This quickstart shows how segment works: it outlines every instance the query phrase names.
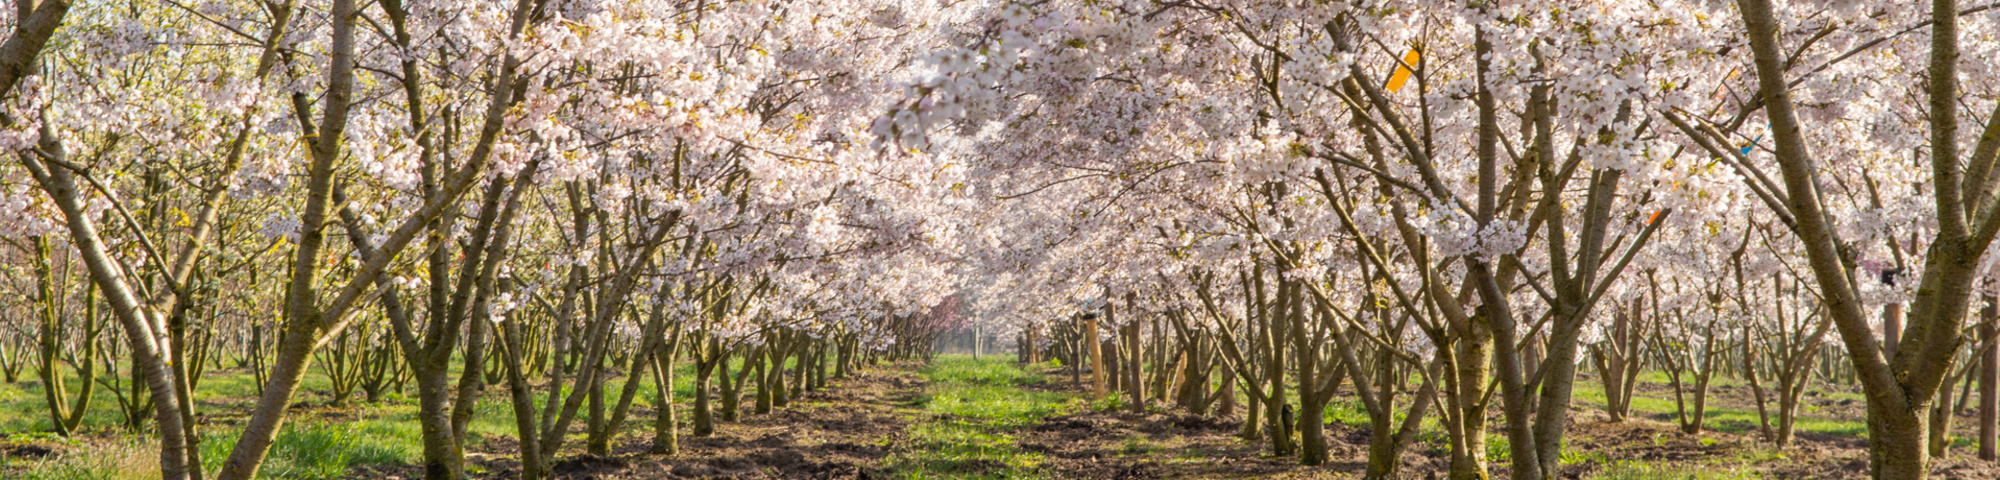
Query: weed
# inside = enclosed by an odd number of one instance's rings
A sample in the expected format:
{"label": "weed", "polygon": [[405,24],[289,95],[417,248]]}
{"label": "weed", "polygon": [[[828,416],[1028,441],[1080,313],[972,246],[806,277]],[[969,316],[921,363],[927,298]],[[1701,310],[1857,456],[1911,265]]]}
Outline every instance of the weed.
{"label": "weed", "polygon": [[1604,464],[1609,463],[1609,458],[1604,452],[1592,452],[1575,450],[1565,447],[1560,453],[1560,465],[1572,465],[1590,463]]}
{"label": "weed", "polygon": [[1121,447],[1122,452],[1129,455],[1147,455],[1162,450],[1160,445],[1141,435],[1128,435],[1123,440]]}

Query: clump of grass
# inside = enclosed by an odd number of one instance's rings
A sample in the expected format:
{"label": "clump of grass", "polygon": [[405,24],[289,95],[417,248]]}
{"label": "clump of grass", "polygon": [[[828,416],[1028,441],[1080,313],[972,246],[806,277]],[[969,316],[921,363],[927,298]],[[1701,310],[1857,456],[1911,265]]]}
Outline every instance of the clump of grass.
{"label": "clump of grass", "polygon": [[[121,440],[86,446],[64,453],[32,462],[25,470],[16,472],[21,480],[85,480],[118,479],[147,480],[160,478],[157,449],[140,438],[129,438]],[[26,462],[11,461],[18,464]]]}
{"label": "clump of grass", "polygon": [[892,460],[899,474],[911,479],[928,478],[1003,479],[1034,477],[1044,458],[1039,454],[1020,451],[1010,436],[987,431],[978,426],[961,422],[925,422],[912,427],[910,433],[915,445],[911,452],[900,454]]}
{"label": "clump of grass", "polygon": [[[1832,418],[1814,409],[1802,409],[1795,425],[1795,431],[1865,438],[1867,434],[1867,424],[1864,418]],[[1758,430],[1759,414],[1753,409],[1720,408],[1712,404],[1706,412],[1705,421],[1709,429],[1736,434],[1746,434]],[[1672,415],[1678,410],[1672,398],[1639,396],[1632,399],[1632,414],[1636,416],[1657,415]],[[1601,383],[1594,381],[1577,381],[1573,406],[1585,408],[1602,408],[1605,402]],[[1865,401],[1860,394],[1841,392],[1827,392],[1829,398]],[[1650,383],[1665,383],[1664,374],[1649,371],[1641,380]],[[1714,386],[1723,385],[1724,378],[1718,377]],[[1775,413],[1771,419],[1775,426]]]}
{"label": "clump of grass", "polygon": [[1131,455],[1144,455],[1156,452],[1162,450],[1162,446],[1141,435],[1128,435],[1123,440],[1121,450],[1125,453]]}
{"label": "clump of grass", "polygon": [[[280,432],[259,471],[259,479],[320,480],[344,478],[353,466],[411,464],[421,455],[421,427],[410,418],[378,411],[363,415],[361,420],[335,422],[311,420],[290,423]],[[0,477],[28,480],[72,480],[127,479],[142,480],[159,478],[158,441],[151,436],[132,436],[116,440],[87,443],[41,435],[16,435],[14,439],[34,438],[38,441],[61,441],[73,446],[60,454],[39,460],[10,459],[0,466]],[[200,444],[204,471],[218,472],[240,436],[240,431],[208,431]]]}
{"label": "clump of grass", "polygon": [[1787,458],[1781,449],[1770,445],[1760,443],[1738,450],[1735,456],[1737,460],[1748,463],[1760,463],[1769,461],[1782,460]]}
{"label": "clump of grass", "polygon": [[[389,418],[330,423],[316,421],[300,422],[289,425],[279,434],[259,472],[259,478],[302,480],[323,480],[343,478],[351,467],[362,465],[391,465],[412,463],[421,453],[421,429],[415,423]],[[208,471],[218,471],[241,434],[233,432],[227,435],[211,435],[204,438],[202,444],[202,459]]]}
{"label": "clump of grass", "polygon": [[964,355],[941,355],[921,371],[930,382],[914,405],[933,415],[909,428],[911,447],[888,460],[899,478],[1011,479],[1047,477],[1040,469],[1045,457],[1038,453],[1022,451],[1006,431],[1039,422],[1042,418],[1089,407],[1086,400],[1064,393],[1025,390],[1019,387],[1044,381],[1042,374],[1026,370],[999,356],[975,361]]}
{"label": "clump of grass", "polygon": [[1761,478],[1760,474],[1754,471],[1736,466],[1705,465],[1674,463],[1657,463],[1637,461],[1620,461],[1611,464],[1602,472],[1590,478],[1594,480],[1745,480]]}
{"label": "clump of grass", "polygon": [[1489,434],[1486,438],[1487,459],[1507,459],[1511,458],[1511,446],[1509,440],[1503,435],[1499,435]]}
{"label": "clump of grass", "polygon": [[1566,445],[1561,451],[1559,460],[1561,465],[1572,465],[1588,463],[1597,463],[1599,464],[1608,463],[1608,456],[1602,452],[1576,450],[1570,448]]}
{"label": "clump of grass", "polygon": [[917,399],[917,405],[932,412],[978,420],[992,427],[1011,427],[1032,424],[1044,417],[1081,407],[1081,400],[1065,393],[1023,390],[1018,386],[1042,382],[1042,375],[1024,370],[1004,359],[988,359],[974,362],[968,356],[942,355],[921,372],[931,381],[925,393]]}
{"label": "clump of grass", "polygon": [[[1358,399],[1337,398],[1328,402],[1325,408],[1326,419],[1328,423],[1336,423],[1358,428],[1371,428],[1372,420],[1364,406]],[[1397,415],[1399,421],[1402,415]]]}
{"label": "clump of grass", "polygon": [[289,478],[334,478],[342,476],[351,465],[371,465],[409,464],[420,455],[420,426],[406,422],[365,421],[351,424],[320,424],[308,429],[294,430],[290,438],[280,438],[274,454],[309,474]]}
{"label": "clump of grass", "polygon": [[984,385],[1023,385],[1043,382],[1046,378],[1041,373],[1029,371],[1001,358],[973,360],[968,356],[960,355],[941,355],[921,371],[933,383],[946,383]]}

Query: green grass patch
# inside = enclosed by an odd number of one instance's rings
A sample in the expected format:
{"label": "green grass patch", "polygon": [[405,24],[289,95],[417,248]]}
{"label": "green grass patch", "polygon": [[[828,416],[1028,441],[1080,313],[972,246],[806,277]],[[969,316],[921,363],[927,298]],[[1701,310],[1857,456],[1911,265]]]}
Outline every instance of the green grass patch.
{"label": "green grass patch", "polygon": [[[354,421],[330,421],[310,420],[288,424],[278,436],[259,472],[258,478],[297,480],[322,480],[342,478],[351,467],[361,465],[413,464],[421,458],[421,431],[413,417],[381,416]],[[218,472],[240,435],[238,431],[225,435],[211,434],[204,437],[201,447],[205,470]]]}
{"label": "green grass patch", "polygon": [[[1088,407],[1086,400],[1074,394],[1027,390],[1020,387],[1045,381],[1042,375],[997,356],[975,361],[964,355],[941,355],[921,372],[930,382],[913,404],[929,416],[910,428],[910,445],[887,460],[899,479],[1008,479],[1049,477],[1041,468],[1044,458],[1040,453],[1022,451],[1006,431],[1040,422],[1043,418]],[[1132,444],[1132,448],[1155,449],[1158,445]]]}
{"label": "green grass patch", "polygon": [[[306,421],[289,424],[277,437],[257,477],[262,479],[321,480],[345,478],[350,468],[359,465],[407,464],[415,462],[420,456],[420,433],[415,423],[391,417],[380,417],[347,422]],[[159,479],[158,441],[148,436],[129,436],[87,445],[75,440],[47,440],[71,445],[61,455],[30,461],[13,460],[0,468],[10,479],[39,480]],[[200,446],[205,471],[218,472],[240,434],[236,432],[206,434]]]}
{"label": "green grass patch", "polygon": [[[1866,437],[1867,429],[1865,418],[1842,419],[1824,416],[1802,405],[1795,421],[1794,431],[1858,437]],[[1737,434],[1748,434],[1758,431],[1759,417],[1754,407],[1747,409],[1721,408],[1711,401],[1705,413],[1703,428]],[[1662,421],[1673,423],[1678,410],[1670,393],[1657,397],[1637,392],[1631,402],[1632,417],[1665,416]],[[1573,403],[1580,407],[1602,409],[1606,402],[1601,383],[1594,379],[1578,378],[1573,395]],[[1769,405],[1772,425],[1776,429],[1777,417],[1776,412],[1777,404],[1774,399]],[[1642,381],[1652,382],[1648,375],[1664,377],[1655,371],[1640,375]],[[1837,398],[1856,394],[1832,394]],[[1710,391],[1711,397],[1718,394],[1714,391]]]}
{"label": "green grass patch", "polygon": [[1589,478],[1593,480],[1746,480],[1762,478],[1760,473],[1740,466],[1708,465],[1677,463],[1660,463],[1636,461],[1620,461],[1611,464],[1603,471]]}
{"label": "green grass patch", "polygon": [[[157,446],[147,439],[140,437],[128,437],[93,445],[84,445],[68,440],[50,440],[75,447],[62,454],[33,461],[10,460],[0,463],[0,476],[17,475],[20,480],[85,480],[118,479],[148,480],[160,478]],[[26,468],[17,471],[13,470],[25,464]]]}

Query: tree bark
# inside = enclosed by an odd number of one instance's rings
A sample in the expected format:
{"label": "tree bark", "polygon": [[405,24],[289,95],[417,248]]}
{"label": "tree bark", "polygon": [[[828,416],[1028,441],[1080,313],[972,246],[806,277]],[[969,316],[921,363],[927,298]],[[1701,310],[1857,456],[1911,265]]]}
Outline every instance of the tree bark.
{"label": "tree bark", "polygon": [[[45,124],[42,132],[41,153],[21,153],[22,162],[64,215],[71,238],[99,291],[104,294],[115,318],[119,319],[127,335],[135,380],[142,380],[148,392],[158,426],[161,445],[160,461],[163,480],[181,480],[189,476],[188,447],[182,415],[178,407],[180,400],[172,370],[163,361],[164,348],[169,344],[165,333],[154,316],[127,285],[126,274],[105,249],[96,227],[86,213],[72,172],[54,162],[44,163],[34,155],[48,155],[54,160],[63,160],[64,150]],[[4,47],[0,47],[0,66],[6,61]]]}
{"label": "tree bark", "polygon": [[665,344],[665,348],[657,349],[652,356],[651,364],[659,400],[656,405],[655,434],[649,453],[672,456],[677,455],[679,450],[677,429],[678,417],[675,403],[675,366],[677,362],[682,331],[677,327],[671,339]]}
{"label": "tree bark", "polygon": [[1082,325],[1081,342],[1087,345],[1089,360],[1091,367],[1093,401],[1101,400],[1107,395],[1107,381],[1101,341],[1099,337],[1099,326],[1097,314],[1084,314],[1082,318]]}
{"label": "tree bark", "polygon": [[1981,314],[1984,321],[1979,326],[1980,337],[1985,346],[1978,358],[1980,365],[1979,451],[1978,456],[1981,460],[1992,461],[2000,458],[2000,422],[1996,421],[2000,416],[1995,414],[2000,411],[2000,389],[1996,389],[1996,381],[2000,381],[2000,348],[1996,348],[1996,342],[2000,342],[2000,326],[1996,326],[1996,322],[2000,322],[2000,300],[1990,295],[1984,298],[1986,305]]}

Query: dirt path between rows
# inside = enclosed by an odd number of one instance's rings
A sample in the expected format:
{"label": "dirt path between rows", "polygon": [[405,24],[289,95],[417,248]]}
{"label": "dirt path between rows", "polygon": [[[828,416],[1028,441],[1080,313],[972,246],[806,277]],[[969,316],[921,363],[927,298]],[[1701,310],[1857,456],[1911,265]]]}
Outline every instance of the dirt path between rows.
{"label": "dirt path between rows", "polygon": [[909,367],[887,366],[876,368],[847,379],[830,380],[828,390],[807,393],[767,415],[749,415],[749,398],[743,408],[745,414],[739,422],[718,422],[716,435],[703,438],[684,436],[680,439],[681,454],[671,458],[642,454],[650,445],[650,438],[626,437],[618,456],[592,463],[590,457],[578,457],[555,465],[558,478],[597,479],[658,479],[691,478],[844,480],[879,478],[888,457],[905,436],[904,430],[914,414],[910,406],[922,392],[924,380]]}
{"label": "dirt path between rows", "polygon": [[[911,474],[898,469],[923,446],[908,432],[919,424],[946,418],[924,410],[919,401],[927,384],[917,365],[882,365],[847,379],[833,380],[828,391],[808,393],[768,415],[745,415],[740,422],[718,423],[716,435],[707,438],[681,437],[681,454],[671,457],[644,454],[651,440],[647,432],[628,433],[610,457],[581,454],[580,439],[573,441],[554,469],[558,479],[798,479],[827,480],[903,478]],[[1326,426],[1332,462],[1310,467],[1297,465],[1297,458],[1265,456],[1265,443],[1238,440],[1241,414],[1223,420],[1174,411],[1143,413],[1084,411],[1046,417],[1032,424],[987,431],[1007,437],[1015,449],[1042,457],[1030,475],[1037,478],[1106,480],[1250,478],[1267,479],[1359,478],[1365,465],[1369,432],[1333,422]],[[1599,409],[1579,406],[1571,411],[1575,419],[1567,436],[1576,451],[1589,454],[1564,468],[1562,479],[1588,478],[1615,464],[1642,462],[1666,468],[1759,470],[1765,478],[1865,478],[1865,439],[1846,436],[1801,435],[1797,446],[1775,451],[1753,436],[1710,431],[1700,435],[1681,435],[1665,422],[1644,417],[1617,424],[1605,422]],[[475,478],[519,478],[512,439],[492,439],[469,448],[468,461],[477,467]],[[1449,455],[1438,446],[1415,444],[1401,458],[1403,478],[1441,478]],[[1994,464],[1966,458],[1971,453],[1962,449],[1952,458],[1937,460],[1933,478],[1956,480],[2000,478]],[[361,467],[352,472],[356,478],[408,480],[422,477],[415,467]],[[1084,389],[1053,370],[1044,374],[1045,382],[1018,386],[1022,389],[1079,393]],[[953,478],[1007,478],[1004,467],[981,468],[976,462],[950,472],[931,472]],[[650,425],[653,411],[634,411],[634,419]],[[1494,459],[1495,478],[1505,477],[1505,459]]]}
{"label": "dirt path between rows", "polygon": [[[574,436],[553,468],[556,479],[787,479],[835,480],[883,478],[883,464],[903,437],[914,411],[909,406],[921,392],[925,381],[910,367],[882,366],[846,379],[832,379],[827,390],[807,393],[766,415],[749,415],[751,407],[747,397],[740,422],[718,422],[714,436],[701,438],[685,435],[690,413],[682,411],[681,454],[671,457],[645,454],[651,443],[650,426],[654,411],[635,407],[631,421],[648,427],[644,432],[628,430],[608,457],[581,453],[581,439]],[[467,460],[473,478],[492,479],[520,478],[515,439],[498,437],[468,447]],[[412,480],[423,476],[415,466],[361,467],[350,473],[356,478]]]}

